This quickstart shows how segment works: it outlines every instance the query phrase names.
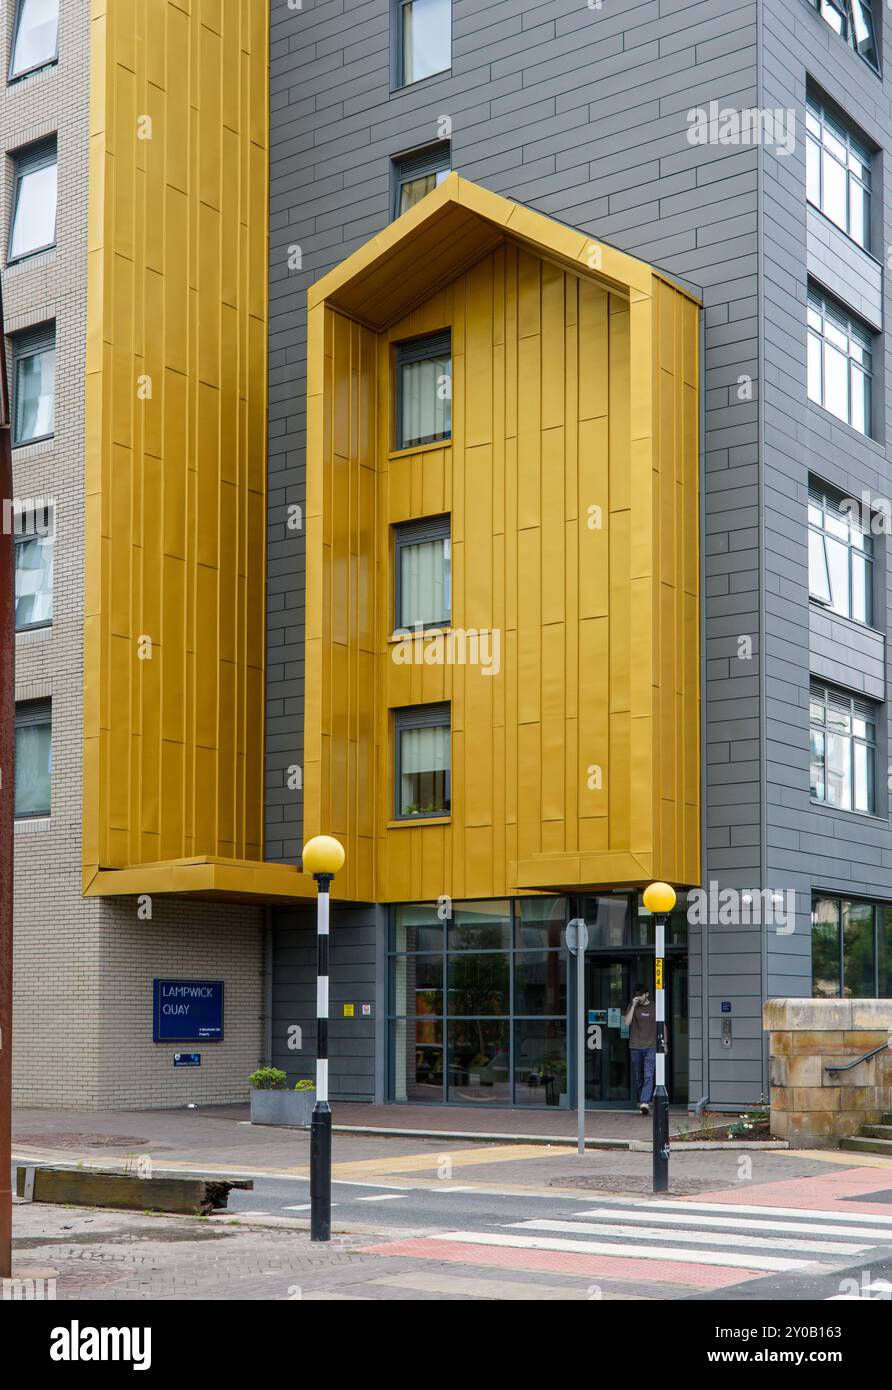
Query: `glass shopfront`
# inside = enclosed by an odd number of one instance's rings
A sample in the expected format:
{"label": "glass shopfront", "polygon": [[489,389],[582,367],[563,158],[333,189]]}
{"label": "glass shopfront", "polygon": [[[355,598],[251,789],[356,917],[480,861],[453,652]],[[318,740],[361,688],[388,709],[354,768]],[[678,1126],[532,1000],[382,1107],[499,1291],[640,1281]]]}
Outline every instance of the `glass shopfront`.
{"label": "glass shopfront", "polygon": [[[653,921],[633,893],[592,897],[549,897],[453,903],[450,912],[436,904],[406,904],[391,909],[389,952],[389,1095],[394,1102],[477,1104],[497,1106],[571,1107],[575,1096],[575,960],[564,945],[565,924],[575,916],[583,916],[589,929],[585,990],[588,1021],[601,1022],[601,1049],[585,1053],[586,1101],[595,1106],[629,1107],[632,1101],[627,1027],[621,1021],[637,982],[653,986]],[[667,1021],[671,1099],[687,1100],[687,946],[685,908],[681,901],[667,933]]]}

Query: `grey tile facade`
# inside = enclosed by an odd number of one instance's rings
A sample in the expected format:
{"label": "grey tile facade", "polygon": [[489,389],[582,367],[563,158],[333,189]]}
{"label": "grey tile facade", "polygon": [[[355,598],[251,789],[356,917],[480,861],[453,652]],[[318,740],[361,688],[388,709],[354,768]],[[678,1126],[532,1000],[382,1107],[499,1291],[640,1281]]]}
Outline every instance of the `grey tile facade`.
{"label": "grey tile facade", "polygon": [[[299,11],[272,0],[272,64],[267,857],[294,860],[301,843],[301,793],[287,788],[287,768],[302,761],[303,533],[287,529],[287,506],[304,502],[305,295],[309,286],[390,220],[392,158],[450,136],[453,169],[481,184],[654,263],[696,290],[704,300],[703,418],[703,877],[721,888],[795,890],[795,930],[743,924],[690,929],[690,1097],[730,1107],[767,1091],[760,1003],[774,994],[810,995],[810,902],[819,887],[892,899],[892,843],[883,789],[879,815],[867,817],[812,804],[809,792],[808,697],[811,674],[878,700],[884,699],[888,600],[878,602],[877,634],[809,610],[806,505],[810,473],[846,495],[892,492],[885,448],[885,339],[875,354],[875,439],[862,437],[806,398],[805,311],[809,272],[876,328],[881,324],[887,188],[883,162],[892,146],[892,117],[885,83],[826,24],[808,0],[611,0],[592,8],[582,0],[453,0],[452,70],[398,91],[393,86],[391,0],[306,0]],[[806,205],[804,135],[806,77],[843,109],[876,150],[874,256],[868,257]],[[775,110],[795,142],[692,140],[692,111]],[[277,935],[277,968],[297,969],[289,928]],[[732,1004],[733,1045],[720,1046],[722,1001]],[[889,569],[881,553],[876,567],[886,593]]]}

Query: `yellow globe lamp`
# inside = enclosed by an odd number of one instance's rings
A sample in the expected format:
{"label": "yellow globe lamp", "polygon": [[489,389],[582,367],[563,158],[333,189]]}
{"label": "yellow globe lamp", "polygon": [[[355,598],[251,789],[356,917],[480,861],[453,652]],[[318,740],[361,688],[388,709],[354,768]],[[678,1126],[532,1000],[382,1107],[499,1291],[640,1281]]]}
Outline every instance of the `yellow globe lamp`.
{"label": "yellow globe lamp", "polygon": [[309,840],[303,849],[302,858],[303,870],[315,876],[334,877],[341,869],[345,861],[345,851],[339,841],[332,836],[320,835]]}
{"label": "yellow globe lamp", "polygon": [[677,899],[675,890],[668,884],[661,881],[652,883],[644,890],[643,897],[644,904],[648,911],[655,915],[670,914],[674,908]]}

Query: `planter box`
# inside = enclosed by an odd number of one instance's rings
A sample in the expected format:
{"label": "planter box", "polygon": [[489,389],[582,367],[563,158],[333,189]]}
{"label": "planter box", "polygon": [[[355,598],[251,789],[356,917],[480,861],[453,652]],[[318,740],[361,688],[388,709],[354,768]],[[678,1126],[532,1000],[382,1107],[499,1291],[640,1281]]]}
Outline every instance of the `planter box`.
{"label": "planter box", "polygon": [[299,1091],[283,1089],[276,1090],[251,1088],[250,1109],[251,1124],[299,1127],[308,1128],[315,1104],[316,1095],[315,1091]]}

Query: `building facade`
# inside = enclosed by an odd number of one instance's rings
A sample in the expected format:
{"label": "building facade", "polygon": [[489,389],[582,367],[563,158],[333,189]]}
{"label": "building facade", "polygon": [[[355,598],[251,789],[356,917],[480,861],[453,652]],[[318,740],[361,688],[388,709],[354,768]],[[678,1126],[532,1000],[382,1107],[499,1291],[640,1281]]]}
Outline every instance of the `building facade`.
{"label": "building facade", "polygon": [[[17,636],[22,768],[34,767],[17,834],[17,1063],[22,1100],[59,1102],[59,1053],[43,1029],[48,1010],[79,1034],[62,1067],[78,1104],[235,1100],[259,1059],[311,1077],[316,990],[313,885],[299,869],[302,842],[320,831],[342,838],[348,858],[334,889],[330,1049],[334,1098],[559,1107],[574,1096],[575,970],[563,929],[579,917],[590,927],[585,1004],[601,1042],[584,1059],[588,1102],[624,1106],[632,1100],[623,1012],[636,981],[652,982],[652,925],[639,894],[657,876],[680,890],[668,947],[672,1100],[736,1109],[768,1091],[761,1007],[767,997],[892,995],[892,836],[889,823],[887,671],[889,470],[886,461],[886,149],[892,149],[886,14],[866,0],[754,0],[750,3],[405,0],[65,5],[6,4],[6,311],[16,403],[44,379],[48,324],[55,324],[57,425],[46,431],[40,389],[14,456],[16,496],[52,499],[55,574],[48,622],[45,547],[23,552],[23,611],[44,613]],[[182,1074],[150,1029],[152,986],[157,978],[225,981],[225,1039],[202,1045],[201,1068]],[[29,182],[44,197],[55,137],[59,183],[54,239],[18,244],[17,207]],[[41,31],[59,9],[57,49]]]}

